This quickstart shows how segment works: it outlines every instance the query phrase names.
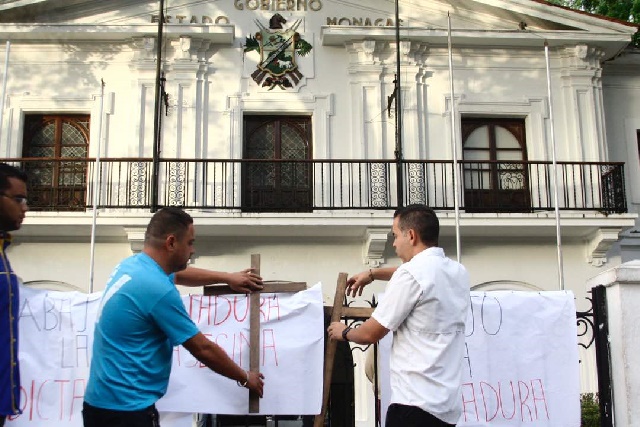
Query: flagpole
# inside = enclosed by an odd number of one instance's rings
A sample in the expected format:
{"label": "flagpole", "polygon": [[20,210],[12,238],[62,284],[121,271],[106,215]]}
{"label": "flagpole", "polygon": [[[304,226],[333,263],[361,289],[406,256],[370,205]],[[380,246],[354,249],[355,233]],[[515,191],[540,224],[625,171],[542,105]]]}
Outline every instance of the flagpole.
{"label": "flagpole", "polygon": [[395,157],[397,164],[397,172],[396,176],[397,182],[397,187],[398,207],[404,206],[403,163],[402,132],[402,103],[401,84],[400,80],[401,74],[400,38],[399,7],[399,0],[395,0],[395,31],[396,53],[396,77],[394,81],[395,104],[396,110],[396,124],[395,133],[396,138]]}
{"label": "flagpole", "polygon": [[451,21],[449,12],[447,13],[448,35],[448,54],[450,81],[451,113],[451,139],[454,174],[454,203],[455,219],[456,243],[457,261],[461,263],[461,252],[459,202],[459,170],[456,131],[457,130],[456,121],[454,83],[451,30]]}
{"label": "flagpole", "polygon": [[[5,63],[4,68],[3,79],[3,83],[0,102],[0,145],[2,141],[3,116],[5,103],[8,75],[9,58],[10,50],[10,41],[7,41],[6,44]],[[7,149],[8,147],[8,139],[7,137]]]}
{"label": "flagpole", "polygon": [[101,157],[101,146],[103,130],[104,93],[105,83],[101,78],[101,88],[98,132],[96,157],[94,166],[93,187],[93,206],[90,252],[90,268],[89,277],[90,293],[93,293],[94,289],[94,276],[95,254],[96,228],[97,224],[98,197],[101,187],[100,161]]}
{"label": "flagpole", "polygon": [[557,251],[558,275],[560,290],[565,290],[563,267],[563,262],[561,236],[560,215],[559,209],[558,172],[558,168],[556,154],[556,146],[554,130],[554,120],[551,83],[550,68],[549,47],[546,39],[544,43],[545,52],[546,70],[548,97],[548,103],[550,122],[550,137],[552,154],[553,180],[555,215],[556,229]]}
{"label": "flagpole", "polygon": [[161,133],[161,111],[160,106],[162,93],[161,82],[162,54],[162,44],[164,13],[164,0],[160,0],[159,9],[159,17],[157,37],[156,71],[155,86],[154,119],[153,148],[151,194],[151,212],[155,212],[158,210],[159,164]]}

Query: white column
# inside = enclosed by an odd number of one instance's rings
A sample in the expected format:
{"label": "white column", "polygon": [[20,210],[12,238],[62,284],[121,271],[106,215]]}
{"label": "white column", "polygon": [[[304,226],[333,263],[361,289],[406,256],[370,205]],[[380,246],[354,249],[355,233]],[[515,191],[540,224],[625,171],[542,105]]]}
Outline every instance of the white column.
{"label": "white column", "polygon": [[561,159],[568,157],[585,161],[607,161],[606,139],[604,125],[604,109],[602,95],[602,83],[601,79],[602,71],[601,61],[604,55],[600,49],[585,45],[578,45],[565,48],[561,53],[561,72],[562,90],[565,100],[565,112],[567,125],[566,134],[567,141],[560,141],[559,146],[576,147],[577,152],[558,151]]}
{"label": "white column", "polygon": [[612,379],[614,423],[616,427],[637,426],[640,419],[640,366],[640,309],[640,261],[634,260],[620,265],[604,272],[587,281],[587,290],[599,285],[604,285],[606,289]]}
{"label": "white column", "polygon": [[384,143],[385,123],[387,119],[387,114],[384,110],[387,104],[384,100],[388,94],[384,93],[382,77],[383,67],[378,56],[381,44],[372,40],[365,40],[346,44],[350,57],[349,69],[351,92],[351,109],[354,120],[352,131],[352,141],[357,141],[358,143],[351,144],[353,150],[351,154],[353,158],[372,159],[385,158],[388,154],[385,150]]}

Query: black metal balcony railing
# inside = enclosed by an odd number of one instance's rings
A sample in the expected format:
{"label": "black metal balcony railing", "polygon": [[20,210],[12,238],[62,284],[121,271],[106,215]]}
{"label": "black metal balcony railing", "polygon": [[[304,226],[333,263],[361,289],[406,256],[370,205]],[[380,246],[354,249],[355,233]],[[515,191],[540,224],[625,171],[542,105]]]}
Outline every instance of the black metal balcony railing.
{"label": "black metal balcony railing", "polygon": [[[438,210],[454,209],[454,165],[452,161],[403,161],[402,170],[404,194],[398,196],[396,181],[398,163],[386,160],[219,160],[161,159],[158,173],[159,205],[201,209],[236,210],[251,212],[310,212],[316,210],[356,209],[361,210],[394,209],[402,199],[403,204],[424,203]],[[92,159],[23,158],[3,160],[24,168],[30,176],[29,191],[30,207],[34,210],[84,210],[92,207],[96,190],[98,208],[151,208],[152,158],[106,158],[97,163]],[[553,182],[553,166],[551,162],[496,162],[460,161],[458,165],[460,208],[467,212],[529,212],[554,209]],[[559,210],[589,210],[607,213],[626,213],[623,163],[581,162],[558,162],[558,188]]]}

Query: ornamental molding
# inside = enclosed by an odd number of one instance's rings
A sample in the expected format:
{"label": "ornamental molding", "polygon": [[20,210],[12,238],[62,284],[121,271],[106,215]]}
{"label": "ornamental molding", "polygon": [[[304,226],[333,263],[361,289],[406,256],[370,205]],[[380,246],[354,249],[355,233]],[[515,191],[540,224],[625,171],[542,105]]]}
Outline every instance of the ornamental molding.
{"label": "ornamental molding", "polygon": [[619,227],[613,227],[611,228],[600,228],[593,233],[587,240],[587,262],[596,267],[600,267],[607,263],[607,253],[614,243],[618,242],[619,238],[619,234],[623,229]]}
{"label": "ornamental molding", "polygon": [[372,268],[378,267],[385,262],[384,253],[388,239],[389,229],[387,228],[367,228],[365,231],[365,239],[363,247],[363,263]]}
{"label": "ornamental molding", "polygon": [[141,252],[144,244],[144,239],[146,227],[125,227],[124,230],[131,248],[132,253],[137,253]]}

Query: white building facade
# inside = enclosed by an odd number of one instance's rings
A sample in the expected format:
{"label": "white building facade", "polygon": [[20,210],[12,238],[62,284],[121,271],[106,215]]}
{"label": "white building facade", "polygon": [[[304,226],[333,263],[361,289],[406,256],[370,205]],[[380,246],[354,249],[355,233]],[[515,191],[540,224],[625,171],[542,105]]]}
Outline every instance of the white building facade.
{"label": "white building facade", "polygon": [[[332,298],[338,273],[399,264],[388,238],[393,210],[400,204],[425,203],[436,209],[441,221],[441,247],[468,267],[474,290],[569,290],[575,293],[578,310],[588,309],[586,281],[604,270],[636,257],[635,227],[640,201],[640,52],[628,45],[637,27],[532,0],[399,1],[400,51],[397,56],[395,37],[395,5],[392,1],[286,0],[231,0],[211,1],[167,0],[160,53],[165,95],[161,97],[161,123],[154,123],[158,43],[158,2],[115,0],[107,1],[0,1],[0,50],[0,80],[4,84],[0,125],[0,158],[18,163],[32,175],[29,191],[32,206],[9,257],[24,281],[56,281],[84,291],[101,290],[114,265],[140,247],[153,206],[182,205],[195,218],[197,267],[236,272],[249,266],[250,254],[261,253],[263,279],[322,282],[327,301]],[[356,424],[371,425],[372,402],[367,402],[365,378],[357,373]],[[395,103],[390,101],[400,56],[401,148],[397,145]],[[583,391],[596,390],[593,355],[584,351],[582,365]],[[559,228],[556,222],[553,156],[556,147]],[[447,15],[451,20],[453,86],[449,66]],[[384,282],[367,288],[366,299],[383,290]],[[160,128],[160,147],[154,150],[154,128]],[[549,79],[546,71],[545,41],[549,48]]]}

